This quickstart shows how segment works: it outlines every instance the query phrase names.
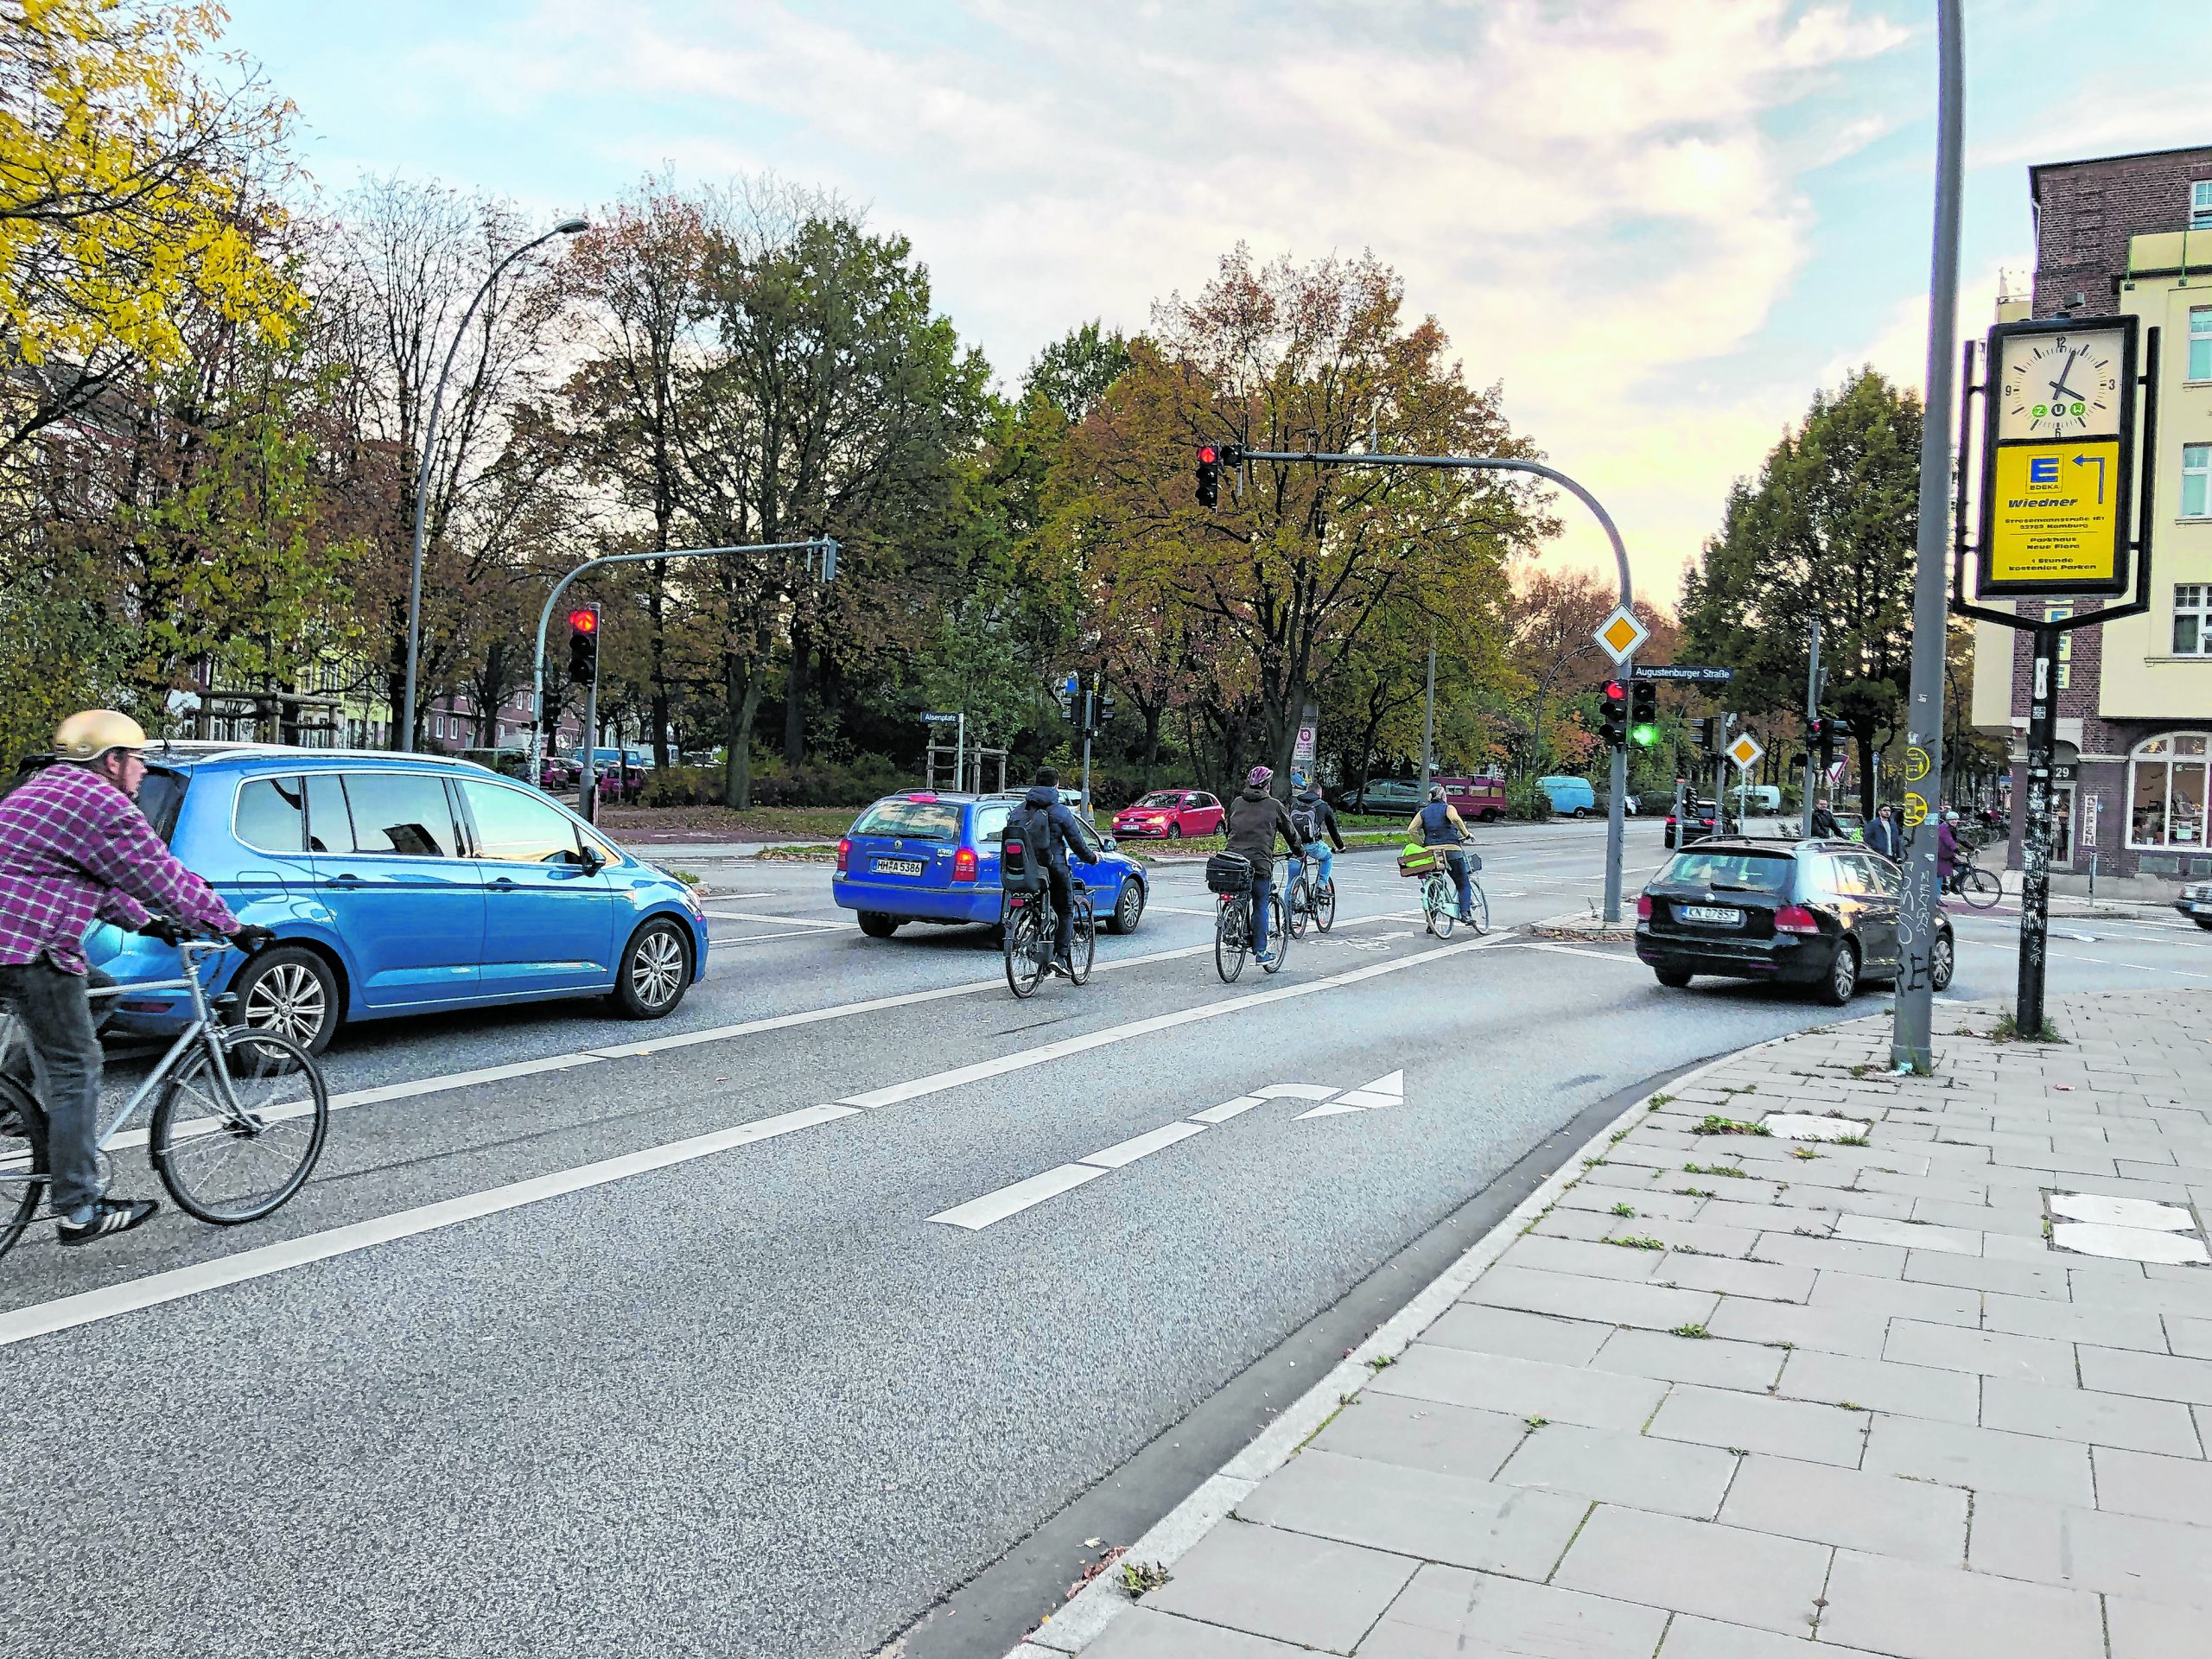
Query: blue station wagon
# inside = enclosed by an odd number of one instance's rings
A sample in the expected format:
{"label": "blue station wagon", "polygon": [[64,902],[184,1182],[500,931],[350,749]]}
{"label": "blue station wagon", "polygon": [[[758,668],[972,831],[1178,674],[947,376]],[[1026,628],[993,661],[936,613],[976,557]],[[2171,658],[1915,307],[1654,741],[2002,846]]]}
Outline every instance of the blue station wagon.
{"label": "blue station wagon", "polygon": [[[709,942],[702,907],[685,883],[626,854],[545,795],[471,762],[429,756],[215,743],[154,744],[139,804],[180,860],[211,884],[240,920],[270,927],[278,941],[246,961],[232,952],[215,959],[210,989],[234,995],[234,1017],[321,1050],[344,1020],[588,995],[609,997],[625,1015],[653,1020],[671,1012],[704,970]],[[125,986],[179,976],[175,948],[104,925],[86,936],[88,958]],[[116,1003],[118,1028],[158,1033],[177,1030],[189,1014],[185,993],[124,991]]]}
{"label": "blue station wagon", "polygon": [[[1001,922],[1000,837],[1021,798],[1014,794],[982,795],[918,792],[884,798],[862,811],[839,844],[832,896],[839,906],[856,912],[860,927],[872,938],[887,938],[906,922],[996,925]],[[1077,818],[1085,842],[1084,855],[1071,861],[1073,874],[1088,886],[1100,925],[1113,932],[1132,933],[1141,920],[1148,891],[1142,867]]]}

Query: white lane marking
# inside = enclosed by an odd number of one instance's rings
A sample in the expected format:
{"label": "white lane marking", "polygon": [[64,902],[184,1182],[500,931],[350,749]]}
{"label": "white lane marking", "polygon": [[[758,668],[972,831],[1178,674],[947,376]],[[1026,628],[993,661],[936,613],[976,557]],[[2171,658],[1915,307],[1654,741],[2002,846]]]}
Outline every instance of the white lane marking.
{"label": "white lane marking", "polygon": [[741,944],[774,941],[797,941],[804,939],[817,932],[842,930],[835,926],[787,930],[779,932],[714,938],[710,942],[710,950],[721,949]]}
{"label": "white lane marking", "polygon": [[1242,1096],[1191,1116],[1193,1121],[1211,1124],[1218,1124],[1262,1104],[1262,1101],[1255,1096]]}
{"label": "white lane marking", "polygon": [[1519,948],[1586,957],[1631,966],[1642,966],[1641,963],[1633,955],[1599,950],[1576,946],[1545,942],[1529,942]]}
{"label": "white lane marking", "polygon": [[831,920],[781,916],[767,913],[715,909],[709,909],[705,912],[709,918],[736,920],[789,927],[818,929],[841,929],[849,925],[844,919]]}
{"label": "white lane marking", "polygon": [[1485,938],[1414,953],[1319,978],[1141,1019],[842,1098],[841,1103],[872,1109],[895,1104],[1136,1038],[1250,1008],[1317,994],[1465,952],[1495,947],[1503,938]]}
{"label": "white lane marking", "polygon": [[1250,1091],[1262,1099],[1283,1098],[1294,1098],[1315,1101],[1325,1100],[1338,1092],[1334,1086],[1291,1083],[1265,1084]]}
{"label": "white lane marking", "polygon": [[1111,1169],[1119,1168],[1187,1138],[1207,1132],[1205,1126],[1183,1120],[1136,1136],[1076,1160],[1081,1163]]}
{"label": "white lane marking", "polygon": [[857,1115],[854,1109],[825,1103],[315,1234],[0,1314],[0,1346],[168,1302],[707,1156]]}
{"label": "white lane marking", "polygon": [[1033,1205],[1109,1173],[1106,1167],[1081,1164],[1065,1164],[928,1217],[931,1221],[977,1231]]}

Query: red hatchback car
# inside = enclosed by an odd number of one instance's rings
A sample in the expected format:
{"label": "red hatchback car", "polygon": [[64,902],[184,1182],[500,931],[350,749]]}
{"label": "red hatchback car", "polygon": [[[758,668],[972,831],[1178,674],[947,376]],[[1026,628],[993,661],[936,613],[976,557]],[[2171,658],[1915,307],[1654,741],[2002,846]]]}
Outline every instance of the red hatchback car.
{"label": "red hatchback car", "polygon": [[1152,792],[1115,816],[1112,831],[1117,838],[1153,836],[1173,839],[1211,835],[1221,831],[1225,813],[1221,804],[1213,795],[1199,791],[1170,790]]}

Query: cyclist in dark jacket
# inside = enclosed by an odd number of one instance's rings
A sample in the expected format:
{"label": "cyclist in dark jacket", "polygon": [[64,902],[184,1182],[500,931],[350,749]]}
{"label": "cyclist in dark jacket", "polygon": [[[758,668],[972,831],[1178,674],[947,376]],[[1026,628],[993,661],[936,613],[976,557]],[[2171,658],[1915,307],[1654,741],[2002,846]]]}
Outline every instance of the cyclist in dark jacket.
{"label": "cyclist in dark jacket", "polygon": [[[1345,845],[1334,810],[1323,797],[1320,787],[1301,773],[1293,773],[1294,796],[1289,811],[1305,856],[1314,858],[1319,863],[1318,883],[1325,887],[1332,879],[1332,852],[1344,852]],[[1300,857],[1293,855],[1290,879],[1294,883],[1298,878]]]}
{"label": "cyclist in dark jacket", "polygon": [[1022,810],[1035,828],[1035,841],[1042,846],[1047,863],[1046,871],[1055,915],[1054,955],[1050,969],[1071,977],[1073,922],[1070,854],[1080,855],[1084,849],[1077,821],[1059,798],[1058,771],[1051,767],[1039,768],[1023,799]]}
{"label": "cyclist in dark jacket", "polygon": [[1469,839],[1464,822],[1448,801],[1443,785],[1433,784],[1429,789],[1427,804],[1408,822],[1407,834],[1421,836],[1422,846],[1446,850],[1446,864],[1455,885],[1460,922],[1473,921],[1470,867],[1461,849]]}
{"label": "cyclist in dark jacket", "polygon": [[1226,820],[1226,850],[1243,855],[1252,863],[1252,937],[1255,958],[1264,959],[1267,955],[1268,907],[1272,887],[1274,849],[1278,835],[1296,856],[1302,846],[1288,810],[1267,788],[1273,777],[1271,768],[1257,766],[1249,773],[1246,787],[1230,802]]}

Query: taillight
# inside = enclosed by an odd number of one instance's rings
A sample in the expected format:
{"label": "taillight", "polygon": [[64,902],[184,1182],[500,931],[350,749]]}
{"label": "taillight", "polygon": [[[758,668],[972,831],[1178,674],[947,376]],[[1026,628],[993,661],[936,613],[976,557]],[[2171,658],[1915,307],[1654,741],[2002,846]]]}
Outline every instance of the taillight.
{"label": "taillight", "polygon": [[841,838],[836,848],[836,870],[840,874],[848,873],[848,861],[851,843],[849,838]]}
{"label": "taillight", "polygon": [[1818,920],[1810,911],[1801,906],[1791,905],[1780,907],[1775,913],[1774,925],[1776,931],[1796,934],[1816,934],[1819,931]]}
{"label": "taillight", "polygon": [[957,882],[976,880],[978,872],[978,856],[975,849],[963,846],[957,850],[953,862],[952,880]]}
{"label": "taillight", "polygon": [[1639,895],[1637,903],[1637,914],[1639,920],[1649,921],[1653,915],[1653,904],[1649,895]]}

